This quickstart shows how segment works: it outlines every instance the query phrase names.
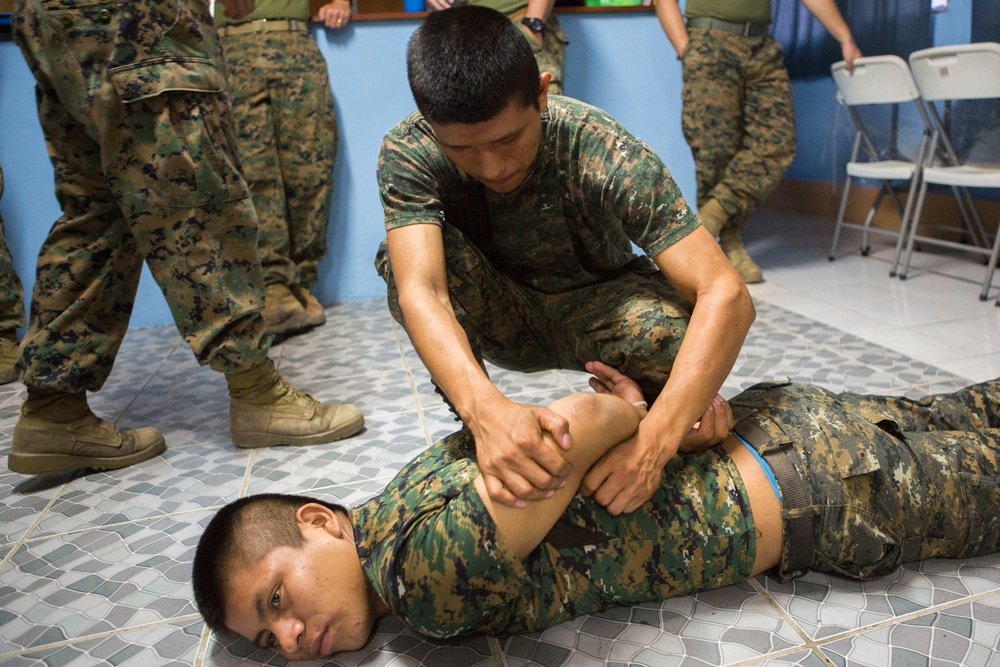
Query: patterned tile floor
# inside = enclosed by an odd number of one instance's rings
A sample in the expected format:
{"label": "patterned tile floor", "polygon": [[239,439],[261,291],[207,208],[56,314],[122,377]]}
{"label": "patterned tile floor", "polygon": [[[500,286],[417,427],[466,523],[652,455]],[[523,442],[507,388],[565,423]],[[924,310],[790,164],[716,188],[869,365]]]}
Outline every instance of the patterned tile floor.
{"label": "patterned tile floor", "polygon": [[[0,663],[6,666],[163,665],[226,667],[285,664],[272,653],[210,636],[191,603],[189,567],[201,528],[219,505],[245,494],[267,490],[319,492],[351,505],[371,497],[411,455],[456,428],[404,334],[391,320],[381,300],[333,305],[327,326],[274,347],[271,353],[288,379],[328,401],[355,401],[365,412],[368,426],[361,435],[330,446],[240,451],[228,441],[225,380],[197,364],[171,327],[130,331],[106,389],[91,398],[94,409],[126,426],[156,424],[171,446],[164,456],[121,471],[30,479],[5,471],[10,435],[24,391],[20,384],[0,387],[0,563]],[[903,568],[887,578],[861,583],[815,573],[787,585],[762,577],[732,587],[577,619],[540,633],[495,641],[482,638],[453,644],[420,640],[391,618],[382,622],[365,650],[329,659],[327,665],[662,666],[802,665],[807,666],[963,665],[1000,667],[1000,555],[964,561],[931,561]],[[888,279],[883,248],[864,259],[851,252],[831,264],[826,260],[830,223],[772,212],[757,216],[747,242],[769,281],[753,288],[759,316],[723,392],[729,397],[758,380],[785,376],[830,387],[914,395],[952,389],[996,374],[1000,309],[977,301],[968,266],[956,259],[927,256],[921,273],[905,283]],[[511,373],[493,369],[494,379],[510,396],[542,403],[586,385],[586,375],[577,372]],[[905,345],[893,348],[892,330]]]}

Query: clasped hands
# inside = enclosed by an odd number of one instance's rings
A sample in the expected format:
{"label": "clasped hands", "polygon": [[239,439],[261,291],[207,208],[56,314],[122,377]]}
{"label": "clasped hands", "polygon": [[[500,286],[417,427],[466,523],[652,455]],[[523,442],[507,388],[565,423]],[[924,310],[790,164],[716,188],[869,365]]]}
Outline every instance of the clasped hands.
{"label": "clasped hands", "polygon": [[[513,507],[524,507],[526,500],[545,498],[564,485],[571,468],[558,451],[572,447],[568,421],[546,408],[504,400],[486,412],[487,416],[472,427],[476,442],[477,458],[489,495],[494,501]],[[614,515],[633,511],[651,497],[660,483],[664,466],[678,451],[696,452],[722,441],[733,427],[733,417],[728,403],[718,394],[701,417],[678,444],[664,446],[650,427],[644,430],[642,421],[636,432],[626,440],[613,446],[584,476],[580,492],[591,497]],[[618,370],[601,362],[589,362],[585,367],[593,376],[589,382],[594,391],[615,395],[637,406],[641,416],[645,416],[642,392],[636,383]]]}

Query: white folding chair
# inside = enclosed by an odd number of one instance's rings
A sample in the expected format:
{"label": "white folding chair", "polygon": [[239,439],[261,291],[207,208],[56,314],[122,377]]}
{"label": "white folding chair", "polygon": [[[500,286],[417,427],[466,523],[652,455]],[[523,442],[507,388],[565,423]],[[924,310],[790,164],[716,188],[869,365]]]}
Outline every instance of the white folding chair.
{"label": "white folding chair", "polygon": [[[1000,157],[992,164],[964,164],[957,156],[935,101],[1000,98],[1000,44],[992,42],[972,44],[931,48],[912,53],[909,58],[912,72],[933,122],[930,156],[940,155],[941,163],[928,163],[924,169],[915,209],[908,236],[906,255],[900,275],[901,280],[906,278],[915,243],[956,249],[986,257],[988,266],[980,295],[981,300],[987,300],[1000,250],[1000,232],[996,235],[990,248],[989,237],[968,188],[1000,188]],[[962,226],[950,228],[961,235],[960,242],[920,234],[921,215],[928,184],[950,187],[958,204]]]}
{"label": "white folding chair", "polygon": [[[852,71],[848,71],[844,60],[833,64],[831,71],[838,90],[838,98],[849,110],[856,129],[851,156],[846,166],[846,179],[834,231],[829,257],[833,262],[843,226],[862,230],[861,254],[866,256],[870,252],[869,233],[896,236],[896,247],[890,275],[895,275],[899,261],[921,171],[920,167],[929,145],[930,123],[920,99],[920,94],[906,62],[898,56],[886,55],[858,58],[854,62]],[[915,160],[898,159],[896,146],[876,147],[857,107],[869,105],[892,105],[913,102],[923,119],[924,130]],[[856,178],[875,179],[881,181],[881,187],[863,223],[848,222],[844,219],[852,182]],[[898,231],[872,227],[872,222],[885,195],[892,197],[900,217],[900,226]],[[905,205],[900,204],[898,195],[892,184],[893,181],[907,181],[908,185]]]}

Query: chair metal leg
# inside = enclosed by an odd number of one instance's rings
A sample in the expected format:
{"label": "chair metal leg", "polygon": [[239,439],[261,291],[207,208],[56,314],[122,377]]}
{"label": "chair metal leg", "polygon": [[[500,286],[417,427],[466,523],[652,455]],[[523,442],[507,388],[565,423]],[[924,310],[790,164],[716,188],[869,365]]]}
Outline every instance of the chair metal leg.
{"label": "chair metal leg", "polygon": [[830,262],[835,260],[835,253],[839,240],[839,238],[842,227],[851,185],[851,177],[849,174],[846,179],[845,185],[840,204],[831,246],[828,258]]}
{"label": "chair metal leg", "polygon": [[[993,276],[997,266],[998,259],[1000,259],[1000,230],[999,228],[995,237],[984,283],[979,299],[984,301],[988,299],[988,295],[992,282]],[[997,305],[1000,305],[1000,298],[998,298]]]}
{"label": "chair metal leg", "polygon": [[922,181],[915,208],[908,235],[907,248],[902,270],[897,276],[902,280],[906,279],[919,226],[920,218],[927,189],[927,181]]}

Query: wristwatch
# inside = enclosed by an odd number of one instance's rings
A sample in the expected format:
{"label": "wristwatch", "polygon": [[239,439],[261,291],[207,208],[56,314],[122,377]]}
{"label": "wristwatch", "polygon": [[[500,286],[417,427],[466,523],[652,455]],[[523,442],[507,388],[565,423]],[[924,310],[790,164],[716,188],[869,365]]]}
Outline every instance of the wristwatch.
{"label": "wristwatch", "polygon": [[528,28],[529,31],[540,35],[544,33],[545,29],[545,23],[542,19],[534,17],[526,17],[521,19],[521,24]]}

